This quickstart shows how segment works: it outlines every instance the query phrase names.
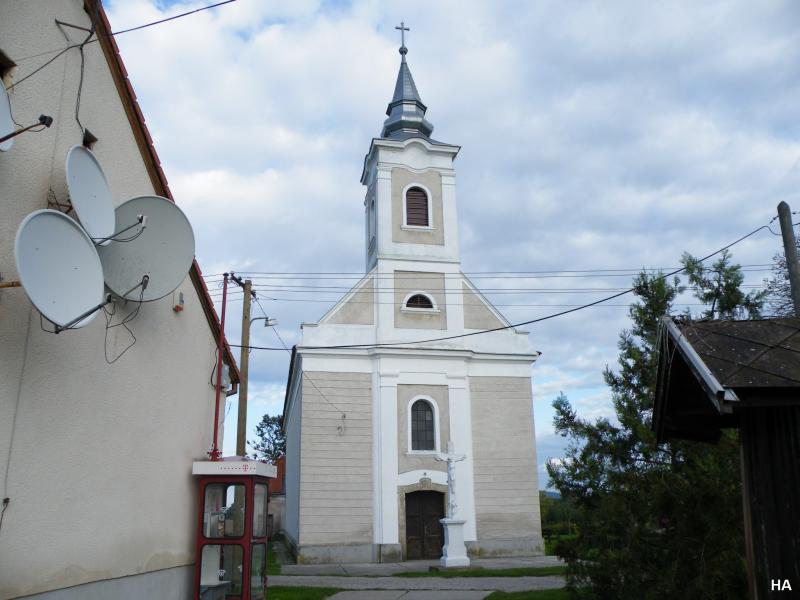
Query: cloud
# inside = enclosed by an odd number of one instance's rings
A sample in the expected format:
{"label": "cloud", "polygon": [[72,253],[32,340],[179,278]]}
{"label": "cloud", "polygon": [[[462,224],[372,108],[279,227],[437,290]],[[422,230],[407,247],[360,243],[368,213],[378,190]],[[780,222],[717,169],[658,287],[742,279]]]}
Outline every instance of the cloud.
{"label": "cloud", "polygon": [[[781,199],[800,205],[800,127],[795,112],[800,99],[800,14],[792,2],[752,3],[723,0],[711,2],[499,2],[410,0],[400,5],[374,1],[281,3],[241,1],[117,38],[175,196],[195,226],[198,257],[206,273],[241,271],[358,273],[364,266],[363,189],[358,180],[371,137],[379,133],[398,69],[396,23],[410,23],[408,60],[438,139],[463,146],[456,164],[463,269],[468,272],[558,271],[563,277],[479,278],[474,281],[512,322],[526,321],[589,302],[629,286],[630,277],[564,271],[676,266],[684,250],[702,257],[767,222]],[[533,370],[539,448],[560,449],[552,437],[550,399],[563,389],[584,417],[612,414],[601,371],[616,362],[618,334],[629,325],[625,296],[608,304],[528,326],[534,347],[544,352]],[[280,320],[279,333],[289,345],[299,340],[299,323],[318,319],[340,294],[339,290],[301,292],[286,285],[322,285],[322,281],[287,275],[257,281],[263,309]],[[170,4],[148,0],[110,1],[108,15],[117,30],[201,6],[200,2]],[[274,408],[286,375],[286,352],[253,352],[250,369]],[[745,264],[769,264],[780,240],[763,231],[733,248],[734,259]],[[254,326],[254,344],[281,347],[273,332]],[[760,283],[766,272],[751,271],[747,282]],[[344,288],[355,283],[355,276],[335,283]],[[233,293],[234,315],[241,296]],[[218,279],[209,281],[215,296]]]}

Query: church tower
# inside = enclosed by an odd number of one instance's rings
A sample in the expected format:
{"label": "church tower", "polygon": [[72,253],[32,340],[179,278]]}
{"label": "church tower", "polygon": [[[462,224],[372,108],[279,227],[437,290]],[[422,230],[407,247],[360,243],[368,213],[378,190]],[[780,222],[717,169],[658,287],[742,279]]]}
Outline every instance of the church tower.
{"label": "church tower", "polygon": [[406,58],[408,52],[403,40],[396,84],[379,137],[371,141],[360,180],[365,187],[365,276],[317,323],[304,323],[302,342],[293,351],[284,406],[284,424],[287,434],[286,508],[285,532],[300,562],[379,562],[441,557],[443,538],[441,524],[448,495],[446,465],[436,460],[449,446],[467,458],[454,464],[458,518],[465,520],[464,535],[471,556],[516,556],[542,554],[530,368],[539,355],[530,346],[527,332],[516,331],[461,271],[454,162],[461,147],[436,140]]}

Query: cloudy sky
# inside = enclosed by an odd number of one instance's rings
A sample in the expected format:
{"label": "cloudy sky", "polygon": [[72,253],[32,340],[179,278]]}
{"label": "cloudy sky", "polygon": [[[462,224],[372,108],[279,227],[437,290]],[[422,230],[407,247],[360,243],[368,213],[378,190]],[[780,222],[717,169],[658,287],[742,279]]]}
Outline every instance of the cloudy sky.
{"label": "cloudy sky", "polygon": [[[770,221],[780,199],[800,207],[800,12],[792,1],[642,2],[537,1],[517,2],[407,0],[403,2],[238,0],[234,3],[116,38],[175,196],[194,224],[199,262],[208,276],[226,271],[359,273],[364,266],[362,162],[371,138],[379,134],[397,74],[400,20],[410,26],[408,60],[437,139],[463,146],[456,164],[463,268],[512,322],[525,321],[604,297],[629,285],[632,273],[643,267],[675,267],[683,250],[703,256]],[[540,473],[547,458],[560,456],[563,440],[553,434],[551,400],[562,389],[585,417],[611,414],[610,398],[602,382],[602,369],[616,363],[616,338],[627,323],[626,298],[529,327],[534,346],[544,354],[532,370]],[[315,322],[339,296],[337,291],[259,288],[263,310],[279,320],[278,333],[289,346],[299,341],[299,322]],[[282,352],[252,351],[250,425],[266,413],[280,413],[289,357]],[[113,30],[121,30],[202,6],[206,1],[105,0]],[[781,239],[765,231],[734,247],[734,259],[747,266],[748,283],[759,286]],[[257,281],[261,284],[331,286],[328,279],[287,277]],[[255,325],[253,345],[279,346],[275,332]],[[226,419],[226,454],[235,446],[235,406]],[[351,274],[331,285],[345,288],[358,277]],[[238,317],[234,317],[229,337],[239,340]],[[229,314],[238,315],[242,299],[235,295]],[[497,276],[502,272],[520,272],[529,277]],[[215,291],[219,277],[209,277],[209,286]]]}

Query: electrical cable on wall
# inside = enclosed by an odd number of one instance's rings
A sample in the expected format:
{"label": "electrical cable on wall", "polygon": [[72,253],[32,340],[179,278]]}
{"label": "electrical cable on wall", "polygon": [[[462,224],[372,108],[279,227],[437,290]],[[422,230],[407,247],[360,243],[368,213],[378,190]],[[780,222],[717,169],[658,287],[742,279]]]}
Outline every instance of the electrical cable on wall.
{"label": "electrical cable on wall", "polygon": [[[140,292],[140,297],[135,308],[130,312],[118,323],[112,325],[113,317],[116,312],[116,304],[110,312],[104,305],[103,310],[106,320],[106,324],[104,340],[104,349],[105,359],[108,365],[114,364],[117,361],[129,350],[136,344],[137,340],[135,334],[127,325],[138,316],[143,303],[144,289],[143,287]],[[127,331],[131,338],[130,342],[114,359],[109,359],[108,346],[108,339],[109,329],[121,326]]]}

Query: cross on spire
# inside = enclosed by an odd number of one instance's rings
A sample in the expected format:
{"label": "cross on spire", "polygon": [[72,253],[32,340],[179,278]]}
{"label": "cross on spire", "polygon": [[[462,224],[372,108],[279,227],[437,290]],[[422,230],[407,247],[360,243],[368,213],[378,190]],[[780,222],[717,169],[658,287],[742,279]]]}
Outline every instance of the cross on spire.
{"label": "cross on spire", "polygon": [[400,54],[404,57],[402,58],[405,59],[405,54],[407,53],[407,49],[405,45],[404,36],[405,32],[411,29],[405,26],[402,20],[400,26],[396,26],[395,29],[401,31],[401,47],[399,50]]}

